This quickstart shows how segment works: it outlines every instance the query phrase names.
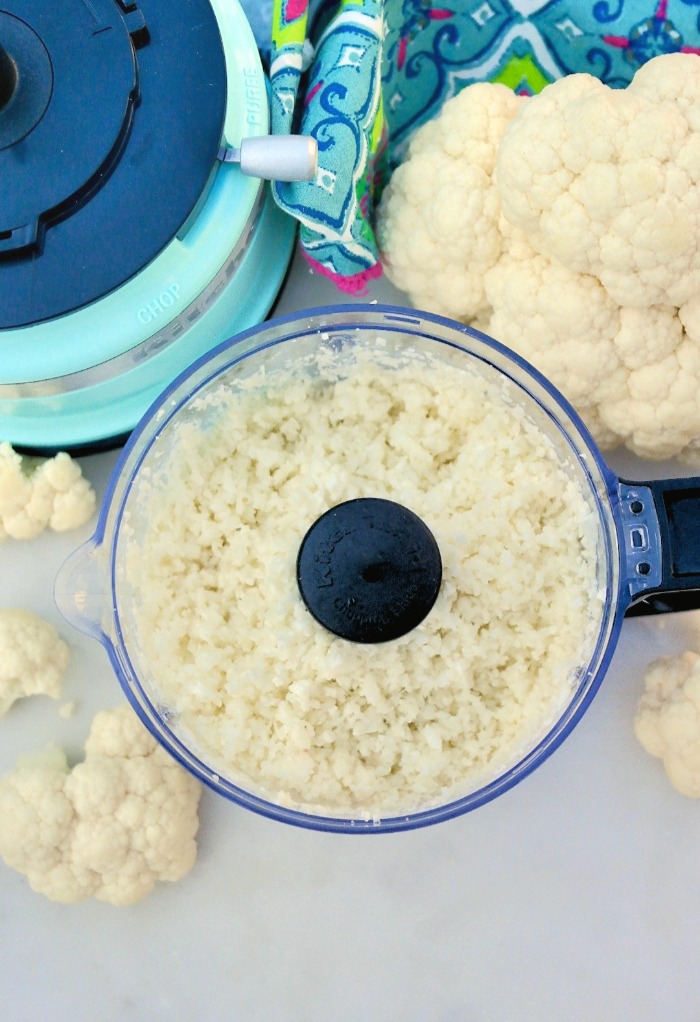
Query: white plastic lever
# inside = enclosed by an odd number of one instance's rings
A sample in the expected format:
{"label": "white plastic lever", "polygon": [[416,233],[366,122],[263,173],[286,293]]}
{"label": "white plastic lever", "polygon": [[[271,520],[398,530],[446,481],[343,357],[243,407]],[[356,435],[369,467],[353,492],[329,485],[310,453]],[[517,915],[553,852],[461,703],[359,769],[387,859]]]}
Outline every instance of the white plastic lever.
{"label": "white plastic lever", "polygon": [[318,163],[318,147],[315,139],[311,136],[291,135],[268,135],[242,138],[240,148],[223,147],[219,150],[218,159],[222,161],[239,163],[242,174],[268,180],[283,181],[310,181],[316,176]]}

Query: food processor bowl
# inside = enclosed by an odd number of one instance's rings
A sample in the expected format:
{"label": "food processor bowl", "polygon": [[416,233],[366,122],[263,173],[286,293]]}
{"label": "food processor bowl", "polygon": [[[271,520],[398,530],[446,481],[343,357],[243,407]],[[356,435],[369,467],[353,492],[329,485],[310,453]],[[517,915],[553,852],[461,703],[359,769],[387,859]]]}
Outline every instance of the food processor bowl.
{"label": "food processor bowl", "polygon": [[[596,693],[611,660],[624,615],[631,603],[686,584],[668,577],[657,508],[648,485],[621,482],[607,466],[578,415],[549,382],[516,354],[479,332],[445,319],[413,310],[371,305],[312,310],[279,319],[234,337],[198,361],[165,390],[138,425],[113,473],[94,537],[69,559],[56,580],[56,599],[61,612],[76,627],[104,644],[123,690],[144,723],[164,747],[205,784],[232,801],[277,820],[316,829],[348,833],[397,831],[433,824],[474,809],[511,788],[551,755],[580,719]],[[561,680],[562,702],[552,720],[505,762],[434,803],[380,814],[366,812],[333,813],[277,802],[263,786],[254,784],[214,761],[181,723],[178,712],[159,693],[152,662],[144,654],[139,637],[139,610],[145,596],[133,587],[126,565],[147,529],[149,506],[167,482],[183,428],[207,436],[217,423],[222,399],[250,388],[253,382],[286,374],[322,375],[327,362],[340,379],[354,372],[360,352],[370,350],[391,370],[411,359],[436,358],[458,379],[465,371],[498,388],[501,397],[535,427],[587,508],[587,528],[595,555],[588,618],[575,665]],[[309,472],[323,473],[323,464],[309,466]],[[314,562],[325,570],[323,553]],[[686,576],[687,589],[698,582]]]}

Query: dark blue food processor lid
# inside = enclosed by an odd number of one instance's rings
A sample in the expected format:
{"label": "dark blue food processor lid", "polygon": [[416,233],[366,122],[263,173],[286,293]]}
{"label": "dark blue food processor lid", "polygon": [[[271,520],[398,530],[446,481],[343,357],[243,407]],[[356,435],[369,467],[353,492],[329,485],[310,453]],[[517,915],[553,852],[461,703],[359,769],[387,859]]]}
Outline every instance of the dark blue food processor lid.
{"label": "dark blue food processor lid", "polygon": [[137,0],[0,0],[0,329],[26,326],[68,313],[108,294],[143,269],[179,233],[205,192],[222,138],[226,101],[226,64],[218,24],[209,0]]}

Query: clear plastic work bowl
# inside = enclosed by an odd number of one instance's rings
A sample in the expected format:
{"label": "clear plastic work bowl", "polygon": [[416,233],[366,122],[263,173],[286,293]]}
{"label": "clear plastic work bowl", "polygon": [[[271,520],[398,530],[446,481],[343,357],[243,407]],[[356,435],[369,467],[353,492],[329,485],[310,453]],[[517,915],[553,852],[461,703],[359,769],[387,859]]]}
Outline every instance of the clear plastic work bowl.
{"label": "clear plastic work bowl", "polygon": [[[94,536],[72,555],[60,571],[56,584],[57,606],[73,626],[104,644],[125,694],[151,733],[177,760],[213,790],[240,805],[277,820],[305,827],[346,833],[398,831],[432,824],[474,809],[512,787],[551,754],[576,725],[590,703],[608,667],[628,600],[621,596],[623,567],[616,503],[618,481],[604,463],[592,438],[572,408],[538,372],[503,346],[473,330],[435,316],[398,308],[369,305],[317,309],[274,320],[229,340],[183,373],[149,410],[132,435],[112,475]],[[575,671],[568,701],[548,729],[506,766],[448,801],[375,817],[371,812],[335,816],[278,804],[266,792],[215,763],[179,725],[178,714],[159,697],[154,672],[139,646],[137,620],[140,595],[131,591],[124,565],[129,545],[143,530],[148,499],[168,478],[168,461],[177,446],[179,424],[187,422],[206,431],[217,404],[208,397],[239,387],[264,366],[266,374],[298,368],[306,358],[314,362],[325,351],[351,371],[354,347],[380,338],[385,358],[403,358],[408,350],[437,357],[457,372],[467,369],[497,383],[509,402],[519,405],[555,449],[566,474],[580,490],[590,508],[596,534],[598,608]]]}

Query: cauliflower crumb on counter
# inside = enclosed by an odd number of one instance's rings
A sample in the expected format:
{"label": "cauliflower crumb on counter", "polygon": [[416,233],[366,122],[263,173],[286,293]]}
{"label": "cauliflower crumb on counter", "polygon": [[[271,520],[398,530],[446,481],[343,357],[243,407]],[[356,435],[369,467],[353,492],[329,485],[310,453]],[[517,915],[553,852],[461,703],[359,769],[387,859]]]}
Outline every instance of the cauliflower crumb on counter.
{"label": "cauliflower crumb on counter", "polygon": [[71,530],[85,523],[95,513],[96,497],[93,488],[83,476],[79,464],[64,451],[48,459],[27,458],[14,451],[9,443],[3,441],[0,445],[0,542],[7,538],[30,539],[38,535],[47,527],[58,532]]}
{"label": "cauliflower crumb on counter", "polygon": [[662,760],[665,771],[671,783],[681,794],[694,798],[700,798],[700,655],[690,650],[680,655],[663,657],[651,664],[645,675],[645,691],[640,701],[634,723],[636,736],[649,754]]}
{"label": "cauliflower crumb on counter", "polygon": [[[141,675],[171,712],[170,724],[217,772],[281,805],[366,819],[412,811],[455,797],[517,761],[556,720],[578,682],[576,671],[599,624],[594,516],[578,482],[570,477],[544,435],[479,372],[457,371],[437,359],[392,369],[357,355],[358,363],[344,379],[290,378],[249,388],[232,399],[224,386],[215,419],[204,429],[195,421],[178,425],[178,445],[129,529],[125,571],[129,624]],[[443,562],[442,585],[435,605],[420,625],[396,640],[367,645],[338,638],[314,620],[301,600],[296,580],[296,556],[307,529],[322,513],[348,499],[374,496],[396,501],[416,513],[434,534]]]}
{"label": "cauliflower crumb on counter", "polygon": [[603,448],[624,444],[640,457],[659,459],[679,456],[690,465],[700,465],[700,217],[700,56],[676,52],[659,56],[641,66],[626,89],[612,89],[590,74],[571,74],[556,81],[531,98],[516,97],[500,84],[474,83],[446,102],[437,117],[416,131],[403,164],[395,170],[377,210],[377,235],[387,275],[417,307],[466,321],[507,345],[534,364],[570,399]]}
{"label": "cauliflower crumb on counter", "polygon": [[159,881],[176,881],[188,874],[196,859],[196,838],[201,785],[157,744],[128,704],[95,715],[85,747],[85,759],[70,770],[63,750],[53,744],[37,756],[23,758],[15,769],[0,777],[0,854],[7,864],[27,877],[31,888],[57,902],[72,903],[90,897],[116,905],[128,905],[143,899]]}
{"label": "cauliflower crumb on counter", "polygon": [[69,648],[51,624],[30,611],[18,609],[0,609],[0,717],[4,716],[17,700],[24,697],[42,694],[58,700],[61,695],[63,678],[69,661]]}
{"label": "cauliflower crumb on counter", "polygon": [[58,709],[58,713],[61,718],[66,720],[70,719],[75,715],[76,709],[76,701],[71,700],[62,704]]}

